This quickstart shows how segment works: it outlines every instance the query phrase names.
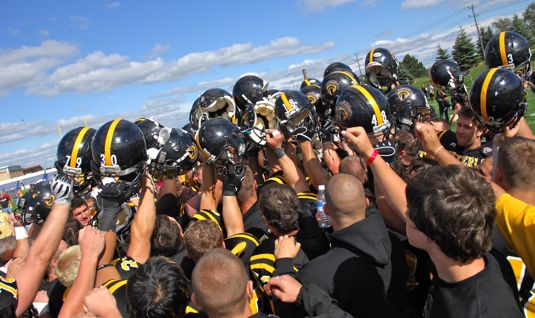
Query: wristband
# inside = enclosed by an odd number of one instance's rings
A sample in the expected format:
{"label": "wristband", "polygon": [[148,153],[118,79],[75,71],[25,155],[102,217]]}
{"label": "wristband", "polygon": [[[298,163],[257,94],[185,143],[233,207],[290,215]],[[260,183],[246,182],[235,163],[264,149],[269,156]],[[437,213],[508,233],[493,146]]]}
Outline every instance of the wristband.
{"label": "wristband", "polygon": [[373,153],[371,155],[367,161],[366,164],[367,166],[371,165],[378,155],[379,153],[377,149],[374,149]]}
{"label": "wristband", "polygon": [[273,150],[277,158],[278,159],[279,159],[286,155],[285,154],[284,149],[281,147],[274,149]]}
{"label": "wristband", "polygon": [[444,146],[442,145],[436,149],[433,153],[433,158],[435,158],[437,154],[440,150],[444,148]]}
{"label": "wristband", "polygon": [[28,235],[26,229],[24,227],[20,226],[21,227],[14,227],[15,235],[16,240],[20,240],[23,239],[28,238]]}

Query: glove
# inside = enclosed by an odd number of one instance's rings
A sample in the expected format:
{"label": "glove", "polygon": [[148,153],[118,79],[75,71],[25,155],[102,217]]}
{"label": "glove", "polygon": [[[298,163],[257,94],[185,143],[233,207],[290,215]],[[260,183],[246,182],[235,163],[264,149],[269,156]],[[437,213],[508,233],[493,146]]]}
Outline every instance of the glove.
{"label": "glove", "polygon": [[97,202],[100,212],[98,216],[99,224],[98,228],[102,231],[115,231],[117,217],[121,209],[121,205],[129,199],[131,195],[131,191],[125,182],[112,182],[103,186],[102,191],[97,196]]}
{"label": "glove", "polygon": [[56,175],[53,179],[50,185],[51,186],[51,190],[55,197],[55,204],[63,204],[70,205],[71,201],[73,197],[73,181],[64,176],[60,175]]}
{"label": "glove", "polygon": [[235,196],[238,191],[240,190],[242,181],[243,181],[245,174],[245,165],[230,165],[227,170],[227,174],[224,176],[223,183],[223,196]]}
{"label": "glove", "polygon": [[378,151],[379,155],[389,164],[390,164],[394,161],[396,153],[397,143],[393,143],[389,140],[387,140],[377,144],[374,148]]}
{"label": "glove", "polygon": [[313,121],[312,120],[308,120],[304,122],[302,126],[294,130],[293,135],[297,140],[298,142],[311,141],[315,133],[316,128]]}

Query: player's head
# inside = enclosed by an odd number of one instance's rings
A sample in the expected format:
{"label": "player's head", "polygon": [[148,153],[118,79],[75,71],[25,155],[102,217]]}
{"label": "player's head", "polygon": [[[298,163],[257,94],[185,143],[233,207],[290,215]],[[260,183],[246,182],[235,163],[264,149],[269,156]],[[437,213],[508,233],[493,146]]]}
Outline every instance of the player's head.
{"label": "player's head", "polygon": [[294,190],[289,185],[275,183],[271,183],[264,186],[260,192],[259,201],[259,207],[266,222],[269,228],[276,231],[278,235],[285,235],[298,232],[299,224],[300,206],[298,197]]}

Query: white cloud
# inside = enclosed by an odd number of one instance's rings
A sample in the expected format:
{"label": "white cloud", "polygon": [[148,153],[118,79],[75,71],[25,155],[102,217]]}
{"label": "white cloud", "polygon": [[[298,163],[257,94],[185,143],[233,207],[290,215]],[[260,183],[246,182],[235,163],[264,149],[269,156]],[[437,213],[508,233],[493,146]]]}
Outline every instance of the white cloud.
{"label": "white cloud", "polygon": [[105,5],[107,6],[104,6],[108,9],[110,9],[117,8],[121,6],[121,3],[118,1],[114,1],[116,2],[111,2]]}
{"label": "white cloud", "polygon": [[329,8],[340,6],[349,3],[353,2],[355,0],[298,0],[299,5],[306,11],[309,12],[322,12]]}
{"label": "white cloud", "polygon": [[90,22],[89,18],[82,16],[71,16],[70,18],[70,22],[74,24],[80,29],[85,30],[89,27],[90,23]]}
{"label": "white cloud", "polygon": [[401,8],[404,9],[411,9],[422,8],[432,6],[439,4],[443,2],[443,0],[404,0],[401,4]]}
{"label": "white cloud", "polygon": [[47,37],[51,34],[50,33],[48,30],[44,29],[40,29],[38,32],[38,34],[42,36]]}
{"label": "white cloud", "polygon": [[[190,53],[180,58],[166,62],[158,57],[144,62],[132,61],[126,56],[118,54],[106,54],[99,51],[94,52],[75,62],[55,69],[52,74],[31,85],[27,90],[28,94],[51,96],[59,94],[66,91],[83,92],[102,91],[131,84],[143,84],[178,80],[195,73],[204,72],[217,66],[226,67],[233,65],[252,64],[271,59],[295,55],[317,53],[333,47],[335,43],[329,42],[318,45],[309,45],[301,43],[296,37],[284,37],[272,41],[266,45],[256,47],[249,43],[236,44],[213,51],[209,51]],[[160,45],[159,50],[165,49],[164,45]],[[14,87],[9,85],[8,89]]]}
{"label": "white cloud", "polygon": [[17,165],[26,166],[36,164],[45,164],[48,168],[55,160],[57,143],[46,143],[36,148],[26,149],[19,149],[15,151],[0,154],[0,163],[7,165]]}
{"label": "white cloud", "polygon": [[164,44],[156,43],[147,56],[148,59],[157,57],[162,54],[168,52],[170,49],[170,45],[168,44]]}

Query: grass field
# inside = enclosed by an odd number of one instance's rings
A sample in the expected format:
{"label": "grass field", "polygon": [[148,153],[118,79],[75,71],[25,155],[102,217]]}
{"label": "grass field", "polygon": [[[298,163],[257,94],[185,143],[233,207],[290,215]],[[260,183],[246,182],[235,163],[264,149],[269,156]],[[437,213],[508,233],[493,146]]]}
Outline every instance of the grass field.
{"label": "grass field", "polygon": [[[527,112],[525,116],[527,122],[531,130],[535,132],[535,94],[530,90],[528,90],[528,99],[527,97],[528,104],[528,108]],[[487,68],[482,62],[468,72],[470,73],[465,76],[465,84],[469,93],[472,82]],[[416,78],[413,85],[420,88],[425,84],[429,83],[429,78],[427,77]],[[429,100],[430,105],[435,108],[438,115],[438,106],[435,100]],[[451,114],[451,110],[449,113]]]}

